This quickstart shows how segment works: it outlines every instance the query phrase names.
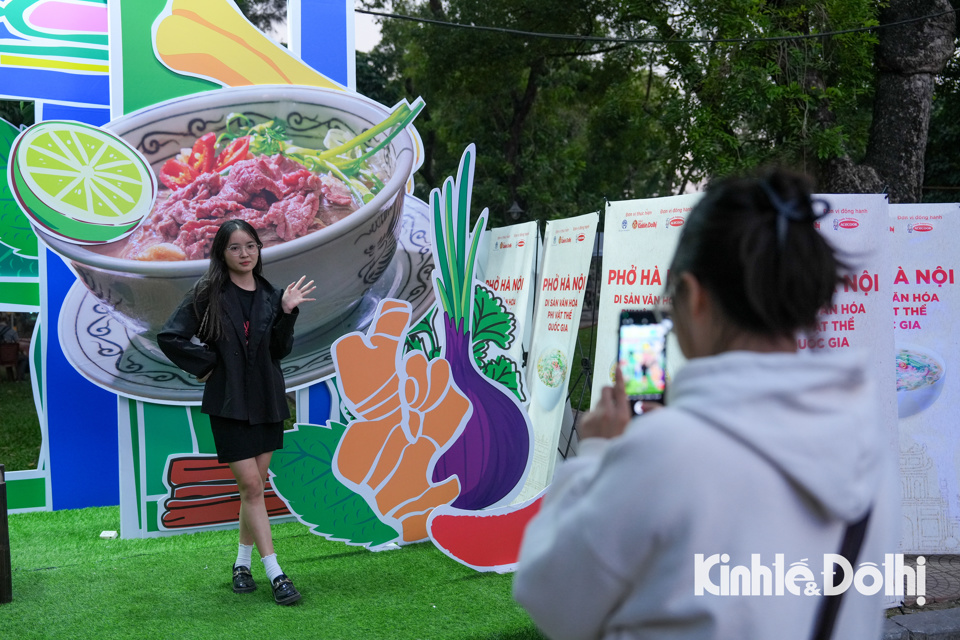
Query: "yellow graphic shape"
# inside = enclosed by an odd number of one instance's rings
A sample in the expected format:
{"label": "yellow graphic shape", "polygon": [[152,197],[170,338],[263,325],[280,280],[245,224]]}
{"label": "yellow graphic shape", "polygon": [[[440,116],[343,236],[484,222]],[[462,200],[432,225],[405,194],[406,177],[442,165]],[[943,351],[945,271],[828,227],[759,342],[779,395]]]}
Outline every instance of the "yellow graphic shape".
{"label": "yellow graphic shape", "polygon": [[426,522],[433,509],[442,504],[450,504],[460,493],[460,484],[455,476],[437,484],[431,481],[431,475],[437,459],[462,431],[471,412],[470,402],[455,385],[448,362],[440,357],[429,362],[421,351],[404,356],[404,344],[411,313],[410,303],[388,299],[382,303],[368,334],[352,333],[338,340],[332,348],[342,403],[357,419],[348,425],[334,458],[334,467],[343,483],[363,496],[384,522],[393,521],[400,526],[404,543],[427,539]]}
{"label": "yellow graphic shape", "polygon": [[244,86],[266,84],[304,85],[338,89],[344,89],[341,85],[314,70],[282,47],[271,41],[242,15],[233,3],[226,0],[171,0],[154,29],[154,43],[156,54],[163,64],[175,72],[202,77],[227,86]]}
{"label": "yellow graphic shape", "polygon": [[106,73],[110,70],[107,62],[79,62],[61,59],[4,54],[0,54],[0,66],[45,69],[55,69],[65,71],[77,71],[99,73]]}

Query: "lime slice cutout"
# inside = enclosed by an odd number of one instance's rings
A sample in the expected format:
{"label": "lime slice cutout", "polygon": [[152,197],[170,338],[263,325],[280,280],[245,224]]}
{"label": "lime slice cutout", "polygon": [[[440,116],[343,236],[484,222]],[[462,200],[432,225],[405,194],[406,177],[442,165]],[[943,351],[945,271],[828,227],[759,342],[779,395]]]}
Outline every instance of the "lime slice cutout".
{"label": "lime slice cutout", "polygon": [[66,121],[45,121],[30,127],[19,136],[12,149],[9,177],[18,202],[35,226],[77,243],[100,243],[118,240],[132,232],[152,209],[157,191],[156,178],[144,158],[124,140],[104,130],[82,123]]}

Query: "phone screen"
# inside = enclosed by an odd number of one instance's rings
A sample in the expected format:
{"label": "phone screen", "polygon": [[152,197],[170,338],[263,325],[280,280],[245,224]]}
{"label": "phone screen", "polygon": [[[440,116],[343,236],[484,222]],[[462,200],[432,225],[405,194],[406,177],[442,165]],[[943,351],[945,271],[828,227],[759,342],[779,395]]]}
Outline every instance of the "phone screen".
{"label": "phone screen", "polygon": [[662,402],[666,386],[666,340],[670,328],[669,321],[659,322],[652,311],[624,311],[621,316],[619,343],[619,365],[624,376],[626,394],[634,407],[634,413],[640,413],[637,407],[642,400]]}

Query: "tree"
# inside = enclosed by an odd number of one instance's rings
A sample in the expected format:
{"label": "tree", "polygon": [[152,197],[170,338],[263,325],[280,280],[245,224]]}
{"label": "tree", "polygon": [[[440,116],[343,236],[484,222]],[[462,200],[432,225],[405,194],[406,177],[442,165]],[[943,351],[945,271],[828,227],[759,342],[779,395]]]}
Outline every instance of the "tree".
{"label": "tree", "polygon": [[0,101],[0,118],[17,127],[24,126],[31,126],[34,122],[34,103],[31,101]]}
{"label": "tree", "polygon": [[273,27],[283,22],[286,18],[287,0],[234,0],[241,11],[250,21],[262,31],[267,32]]}
{"label": "tree", "polygon": [[960,58],[956,53],[942,74],[938,77],[931,116],[930,132],[925,159],[925,180],[923,201],[928,202],[955,202],[960,196]]}
{"label": "tree", "polygon": [[[530,216],[542,219],[567,216],[601,208],[604,198],[638,197],[652,190],[669,193],[674,187],[673,177],[659,169],[662,151],[655,142],[670,143],[656,119],[637,115],[656,111],[668,88],[661,78],[635,68],[644,62],[637,50],[627,47],[594,46],[582,40],[556,40],[416,24],[404,21],[385,21],[382,41],[374,52],[390,58],[390,71],[408,97],[423,96],[428,106],[417,122],[425,147],[425,161],[417,182],[425,193],[455,169],[464,145],[474,141],[479,146],[474,200],[490,207],[496,223],[509,221],[504,212],[516,201]],[[565,2],[561,11],[553,4],[530,0],[457,0],[450,2],[395,2],[394,11],[449,22],[508,27],[521,30],[596,35],[604,33],[603,21],[609,3],[587,0]]]}
{"label": "tree", "polygon": [[[929,19],[886,28],[881,31],[876,63],[877,72],[872,120],[866,153],[860,165],[843,156],[831,160],[826,166],[826,184],[834,190],[846,192],[889,192],[891,202],[920,202],[924,173],[924,158],[927,142],[936,77],[943,70],[954,54],[956,18],[951,12]],[[922,16],[945,12],[953,9],[947,0],[892,0],[883,12],[883,24],[890,24]]]}
{"label": "tree", "polygon": [[560,217],[598,208],[602,198],[646,197],[681,192],[714,177],[766,164],[786,164],[816,175],[823,191],[878,191],[886,185],[894,202],[919,200],[933,82],[954,50],[953,15],[870,31],[851,31],[949,10],[948,0],[890,0],[883,12],[877,0],[702,0],[595,2],[584,0],[560,3],[524,0],[397,0],[393,11],[443,21],[549,33],[655,39],[658,44],[546,39],[389,20],[383,22],[383,41],[374,53],[385,57],[390,87],[425,98],[428,110],[418,123],[428,149],[420,183],[430,188],[454,170],[462,147],[472,140],[478,144],[477,200],[500,212],[515,201],[537,218]]}
{"label": "tree", "polygon": [[[692,183],[765,164],[787,164],[804,171],[816,173],[821,160],[843,153],[844,144],[863,145],[868,119],[864,117],[871,92],[869,61],[876,38],[872,33],[851,34],[841,37],[810,38],[815,34],[875,24],[873,2],[865,0],[813,4],[796,0],[761,1],[729,0],[720,3],[691,0],[681,3],[635,2],[633,11],[623,16],[620,28],[624,33],[648,33],[667,41],[659,57],[669,79],[681,89],[676,107],[677,126],[682,129],[684,154],[689,158],[685,175]],[[696,37],[709,42],[683,42]]]}

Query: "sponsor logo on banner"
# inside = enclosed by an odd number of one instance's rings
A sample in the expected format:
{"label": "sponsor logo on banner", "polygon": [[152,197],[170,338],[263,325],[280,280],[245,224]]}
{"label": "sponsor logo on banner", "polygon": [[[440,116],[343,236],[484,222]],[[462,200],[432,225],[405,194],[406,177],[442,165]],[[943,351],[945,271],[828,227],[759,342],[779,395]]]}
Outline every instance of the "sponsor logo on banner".
{"label": "sponsor logo on banner", "polygon": [[658,227],[657,226],[657,221],[642,222],[635,220],[632,223],[633,229],[654,228]]}
{"label": "sponsor logo on banner", "polygon": [[908,224],[908,233],[916,231],[917,232],[927,232],[932,230],[933,226],[928,223],[918,223],[916,224]]}
{"label": "sponsor logo on banner", "polygon": [[837,230],[841,228],[844,229],[854,229],[859,227],[859,222],[855,219],[851,218],[837,219],[835,218],[833,222],[834,229]]}
{"label": "sponsor logo on banner", "polygon": [[508,249],[513,247],[512,243],[502,242],[500,243],[499,244],[499,248],[502,249]]}
{"label": "sponsor logo on banner", "polygon": [[572,241],[572,237],[569,237],[559,236],[559,244],[564,244],[571,243]]}
{"label": "sponsor logo on banner", "polygon": [[576,242],[578,242],[579,243],[584,241],[585,239],[585,234],[581,233],[576,238]]}
{"label": "sponsor logo on banner", "polygon": [[667,220],[666,225],[668,227],[681,227],[684,223],[684,218],[680,217],[672,217]]}
{"label": "sponsor logo on banner", "polygon": [[628,222],[625,218],[621,223],[621,230],[627,230],[628,226]]}
{"label": "sponsor logo on banner", "polygon": [[525,246],[525,241],[521,239],[517,242],[517,246],[521,248]]}

